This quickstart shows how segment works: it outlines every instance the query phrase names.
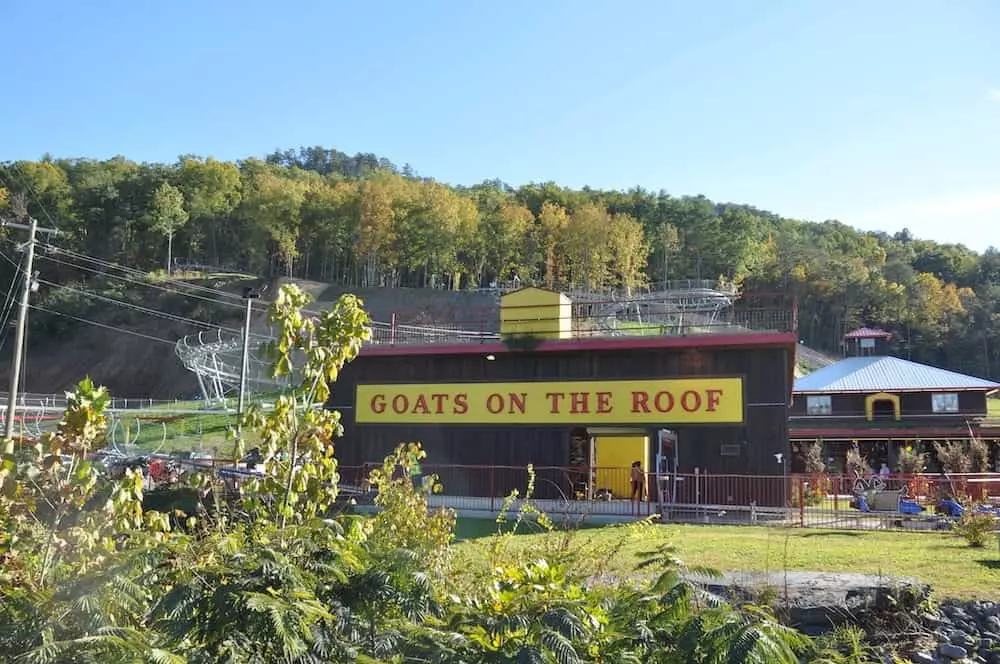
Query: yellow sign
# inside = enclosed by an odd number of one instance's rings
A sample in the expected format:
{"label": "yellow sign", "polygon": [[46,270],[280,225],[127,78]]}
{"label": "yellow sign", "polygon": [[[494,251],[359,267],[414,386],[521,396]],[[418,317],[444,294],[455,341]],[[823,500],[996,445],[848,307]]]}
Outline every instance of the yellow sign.
{"label": "yellow sign", "polygon": [[686,424],[741,424],[744,418],[743,378],[713,378],[707,379],[623,380],[601,381],[481,383],[358,385],[356,393],[356,422],[362,424],[440,424],[463,425],[500,424],[578,425],[615,424],[681,425]]}

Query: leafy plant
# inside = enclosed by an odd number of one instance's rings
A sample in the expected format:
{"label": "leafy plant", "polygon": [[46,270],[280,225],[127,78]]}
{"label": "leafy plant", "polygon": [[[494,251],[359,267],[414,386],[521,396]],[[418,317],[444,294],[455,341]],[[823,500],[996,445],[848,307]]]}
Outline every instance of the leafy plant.
{"label": "leafy plant", "polygon": [[966,512],[954,526],[955,534],[965,539],[970,547],[981,548],[986,545],[996,527],[996,521],[992,514]]}
{"label": "leafy plant", "polygon": [[[400,548],[420,555],[427,570],[441,575],[447,562],[450,544],[454,537],[456,518],[454,510],[442,508],[433,511],[429,509],[427,493],[411,481],[411,472],[426,455],[418,443],[402,444],[385,459],[381,467],[370,472],[369,483],[377,489],[375,503],[380,509],[373,519],[369,543],[375,551],[388,551]],[[422,479],[433,491],[440,492],[438,477],[427,476]]]}
{"label": "leafy plant", "polygon": [[962,474],[970,472],[972,466],[968,446],[958,441],[945,441],[944,443],[938,442],[933,443],[935,452],[944,472],[950,474]]}
{"label": "leafy plant", "polygon": [[870,464],[868,458],[861,454],[857,443],[853,443],[846,453],[846,466],[847,474],[853,476],[861,476],[866,475],[869,471]]}
{"label": "leafy plant", "polygon": [[906,445],[899,450],[897,465],[898,472],[905,475],[917,475],[923,473],[926,469],[926,454],[922,452],[917,448],[912,445]]}
{"label": "leafy plant", "polygon": [[823,459],[822,445],[818,442],[814,441],[800,443],[798,447],[799,454],[805,473],[812,475],[826,473],[826,465]]}

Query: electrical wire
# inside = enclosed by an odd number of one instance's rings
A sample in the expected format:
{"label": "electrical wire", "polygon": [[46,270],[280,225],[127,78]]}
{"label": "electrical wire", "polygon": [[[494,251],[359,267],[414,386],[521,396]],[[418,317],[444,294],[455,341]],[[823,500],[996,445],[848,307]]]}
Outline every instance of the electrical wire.
{"label": "electrical wire", "polygon": [[42,279],[38,279],[38,282],[54,288],[77,293],[81,295],[143,313],[152,316],[175,322],[187,324],[213,330],[218,329],[234,332],[241,332],[237,329],[225,327],[210,323],[145,307],[95,293]]}
{"label": "electrical wire", "polygon": [[177,342],[160,337],[113,326],[89,319],[50,309],[36,305],[29,304],[29,308],[39,311],[67,318],[98,327],[143,338],[149,340],[175,346]]}
{"label": "electrical wire", "polygon": [[[179,280],[167,279],[164,283],[174,284],[181,288],[185,288],[200,292],[209,293],[217,297],[208,297],[194,293],[176,289],[172,289],[156,284],[148,283],[148,272],[128,266],[123,265],[51,244],[45,244],[45,249],[97,265],[103,268],[121,271],[131,276],[127,277],[113,274],[94,268],[64,262],[43,254],[42,258],[92,272],[100,275],[154,288],[168,292],[204,300],[214,303],[241,309],[245,309],[246,301],[242,296],[223,290]],[[305,308],[302,312],[321,316],[322,312]],[[219,298],[225,298],[233,301],[226,302]],[[265,304],[257,310],[267,309]]]}
{"label": "electrical wire", "polygon": [[237,309],[243,310],[244,306],[236,303],[204,296],[194,293],[181,291],[127,276],[111,274],[96,268],[58,259],[44,254],[38,258],[83,271],[132,284],[146,287],[164,292],[183,296]]}
{"label": "electrical wire", "polygon": [[[148,279],[148,273],[142,270],[127,266],[62,247],[46,243],[44,248],[88,262],[106,268],[120,271],[132,277],[142,279]],[[242,303],[244,299],[239,295],[223,290],[173,279],[167,279],[163,282],[177,287],[210,294]]]}
{"label": "electrical wire", "polygon": [[[54,288],[74,292],[95,299],[136,311],[175,322],[187,324],[213,330],[218,329],[234,332],[239,332],[240,330],[165,312],[94,293],[89,292],[84,290],[38,278],[38,282]],[[23,271],[17,263],[4,252],[0,252],[0,256],[17,269]]]}
{"label": "electrical wire", "polygon": [[23,269],[19,268],[11,282],[8,292],[3,311],[0,315],[0,326],[3,326],[0,330],[0,351],[3,348],[8,337],[10,317],[14,309],[15,298],[14,294],[23,277]]}

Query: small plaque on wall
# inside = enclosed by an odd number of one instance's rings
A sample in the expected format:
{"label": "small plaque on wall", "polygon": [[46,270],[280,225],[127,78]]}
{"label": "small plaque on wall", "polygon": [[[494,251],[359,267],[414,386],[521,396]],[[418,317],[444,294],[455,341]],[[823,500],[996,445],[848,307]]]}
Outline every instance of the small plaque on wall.
{"label": "small plaque on wall", "polygon": [[741,455],[741,446],[738,444],[722,444],[720,448],[720,455],[722,456],[737,457]]}

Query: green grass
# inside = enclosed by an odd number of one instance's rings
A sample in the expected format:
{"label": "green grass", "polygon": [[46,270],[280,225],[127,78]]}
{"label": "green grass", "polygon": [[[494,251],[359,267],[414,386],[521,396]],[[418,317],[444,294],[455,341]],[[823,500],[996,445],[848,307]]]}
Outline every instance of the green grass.
{"label": "green grass", "polygon": [[203,450],[210,453],[215,447],[222,453],[228,453],[232,442],[227,440],[227,428],[235,424],[235,416],[223,413],[212,413],[184,415],[166,415],[158,416],[151,412],[138,415],[125,415],[118,420],[114,434],[114,440],[119,444],[123,444],[127,438],[130,443],[146,452],[158,451],[163,452]]}
{"label": "green grass", "polygon": [[[985,549],[972,549],[960,538],[941,533],[857,532],[758,527],[675,525],[656,526],[644,541],[631,543],[611,558],[606,573],[619,575],[633,572],[638,561],[637,554],[669,542],[676,547],[678,557],[689,565],[704,566],[722,571],[778,572],[783,571],[830,571],[913,577],[931,585],[936,598],[996,598],[1000,587],[1000,556],[996,539]],[[486,539],[458,542],[455,569],[469,575],[483,571]],[[601,528],[577,532],[573,545],[590,552],[611,548],[620,536],[621,529]],[[511,546],[524,552],[541,551],[560,535],[532,534],[514,538]]]}

